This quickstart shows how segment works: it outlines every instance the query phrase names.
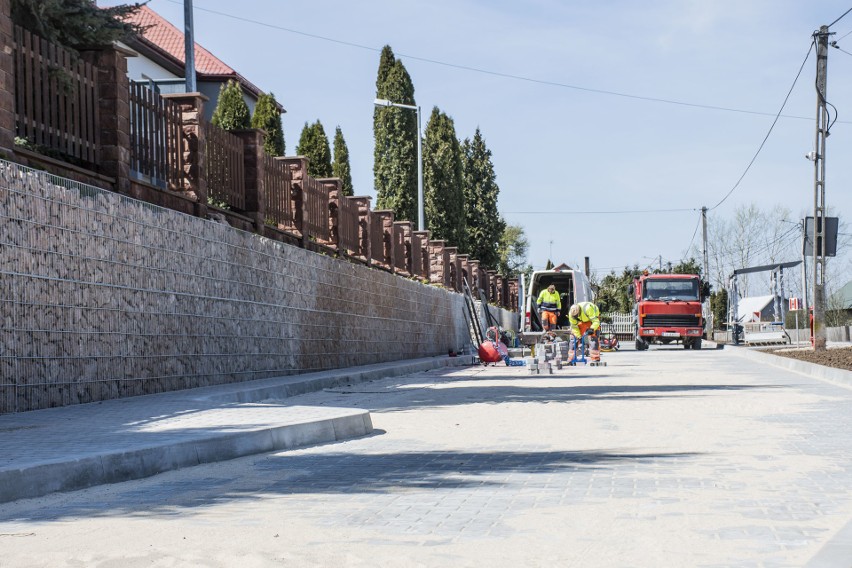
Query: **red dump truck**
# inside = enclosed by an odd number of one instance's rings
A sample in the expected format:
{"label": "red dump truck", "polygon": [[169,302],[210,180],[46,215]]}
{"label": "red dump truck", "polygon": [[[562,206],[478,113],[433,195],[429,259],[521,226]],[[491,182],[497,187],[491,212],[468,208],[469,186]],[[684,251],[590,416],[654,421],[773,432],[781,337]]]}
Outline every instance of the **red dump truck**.
{"label": "red dump truck", "polygon": [[636,346],[636,350],[646,350],[651,343],[664,344],[681,341],[685,349],[700,349],[705,335],[705,321],[702,310],[702,303],[709,294],[709,285],[701,281],[700,276],[693,274],[645,274],[634,279],[630,289],[634,302],[634,313]]}

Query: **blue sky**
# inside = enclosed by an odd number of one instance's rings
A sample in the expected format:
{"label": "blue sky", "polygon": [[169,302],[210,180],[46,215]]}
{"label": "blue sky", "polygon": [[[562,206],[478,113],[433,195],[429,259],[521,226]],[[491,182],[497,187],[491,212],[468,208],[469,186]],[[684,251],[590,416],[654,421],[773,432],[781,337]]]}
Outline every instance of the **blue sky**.
{"label": "blue sky", "polygon": [[[814,30],[833,21],[852,6],[850,1],[751,0],[531,1],[438,0],[430,2],[391,0],[292,2],[288,0],[194,0],[196,40],[265,91],[272,91],[288,111],[283,120],[288,153],[294,152],[303,123],[320,119],[330,137],[340,124],[349,148],[356,194],[372,196],[373,106],[379,50],[388,43],[410,72],[425,119],[435,105],[453,118],[459,138],[470,137],[479,126],[492,153],[500,189],[499,208],[508,222],[522,225],[531,243],[529,262],[541,268],[549,258],[581,266],[585,255],[598,270],[684,258],[697,226],[700,206],[715,207],[737,182],[765,136],[804,59]],[[743,182],[710,216],[727,217],[743,204],[786,205],[796,219],[813,208],[813,165],[803,157],[814,146],[815,60],[812,52],[783,114],[803,118],[782,118]],[[829,49],[828,97],[839,112],[827,149],[827,204],[841,217],[852,205],[852,99],[852,34],[852,13],[833,26],[841,50]],[[151,7],[182,29],[182,0],[152,0]],[[635,96],[741,110],[736,112],[639,99]],[[424,59],[492,72],[486,73],[428,62]],[[673,212],[613,213],[684,208]]]}

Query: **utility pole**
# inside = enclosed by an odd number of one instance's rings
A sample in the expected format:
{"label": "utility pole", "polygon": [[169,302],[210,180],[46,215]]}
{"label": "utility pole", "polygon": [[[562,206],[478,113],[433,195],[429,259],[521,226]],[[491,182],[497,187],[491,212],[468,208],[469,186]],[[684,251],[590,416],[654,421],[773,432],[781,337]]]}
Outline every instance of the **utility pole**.
{"label": "utility pole", "polygon": [[702,215],[703,235],[703,260],[704,280],[709,282],[709,270],[708,255],[707,244],[708,240],[707,231],[707,207],[705,206],[701,208]]}
{"label": "utility pole", "polygon": [[826,135],[829,124],[829,117],[826,98],[828,41],[829,35],[828,26],[823,25],[814,35],[817,48],[817,70],[816,79],[817,101],[817,116],[815,140],[814,173],[814,219],[813,262],[814,309],[813,338],[815,351],[822,351],[826,349],[826,335],[824,314],[825,270],[825,186]]}
{"label": "utility pole", "polygon": [[185,78],[186,92],[189,93],[197,92],[194,58],[194,36],[193,13],[193,7],[192,0],[184,0],[185,54]]}

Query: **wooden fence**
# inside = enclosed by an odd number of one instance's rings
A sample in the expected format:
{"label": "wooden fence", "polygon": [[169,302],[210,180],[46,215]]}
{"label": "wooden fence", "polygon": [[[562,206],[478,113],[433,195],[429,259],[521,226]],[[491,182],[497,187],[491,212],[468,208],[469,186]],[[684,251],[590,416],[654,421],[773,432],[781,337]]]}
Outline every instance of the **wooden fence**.
{"label": "wooden fence", "polygon": [[264,183],[266,202],[266,223],[287,230],[295,229],[292,198],[292,176],[289,169],[280,161],[270,156],[264,152],[262,158],[263,162]]}
{"label": "wooden fence", "polygon": [[201,126],[204,130],[204,138],[206,142],[206,172],[208,199],[208,204],[238,210],[245,210],[245,184],[243,142],[240,138],[210,123],[201,121]]}
{"label": "wooden fence", "polygon": [[305,236],[312,237],[318,241],[324,243],[328,242],[330,238],[329,219],[329,190],[311,176],[304,176],[301,182],[303,215],[302,231]]}
{"label": "wooden fence", "polygon": [[99,133],[97,68],[80,59],[74,59],[69,52],[17,26],[15,30],[15,93],[16,135],[37,146],[42,146],[88,165],[98,164]]}
{"label": "wooden fence", "polygon": [[183,154],[181,146],[182,134],[182,117],[178,106],[162,97],[144,82],[130,82],[130,144],[131,170],[144,177],[153,184],[175,190],[183,189]]}
{"label": "wooden fence", "polygon": [[338,200],[338,246],[340,250],[344,251],[348,254],[356,253],[359,249],[359,207],[355,201],[345,196],[340,196]]}

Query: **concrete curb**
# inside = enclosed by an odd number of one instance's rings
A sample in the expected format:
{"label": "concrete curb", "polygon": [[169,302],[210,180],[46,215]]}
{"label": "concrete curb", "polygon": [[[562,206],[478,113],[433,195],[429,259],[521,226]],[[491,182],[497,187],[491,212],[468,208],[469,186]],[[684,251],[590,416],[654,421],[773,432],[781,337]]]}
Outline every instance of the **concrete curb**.
{"label": "concrete curb", "polygon": [[147,477],[175,469],[237,458],[249,455],[337,441],[363,436],[372,432],[372,421],[368,411],[340,409],[337,415],[317,421],[294,424],[271,425],[252,430],[206,437],[202,436],[192,440],[161,444],[117,453],[104,453],[91,456],[0,471],[0,503],[46,495],[54,492],[71,491],[103,484],[114,483]]}
{"label": "concrete curb", "polygon": [[747,347],[733,346],[728,346],[728,352],[777,367],[803,374],[811,377],[846,386],[852,387],[852,371],[834,368],[758,351]]}
{"label": "concrete curb", "polygon": [[[17,467],[13,465],[0,469],[0,503],[147,477],[175,469],[274,451],[345,440],[370,434],[373,430],[370,412],[360,409],[322,407],[315,420],[277,418],[248,427],[233,425],[235,432],[200,429],[189,436],[178,436],[145,446],[113,441],[110,447],[87,448],[85,453],[58,450],[56,456]],[[473,364],[472,356],[444,357],[392,362],[240,383],[137,397],[139,403],[150,404],[154,397],[169,397],[173,406],[190,408],[199,404],[211,412],[271,399],[281,399],[319,390],[370,380],[411,374],[440,368]],[[49,424],[55,415],[49,409],[34,415],[25,413],[30,420],[35,417]],[[105,403],[134,404],[134,398]],[[108,419],[101,425],[114,430]],[[224,419],[218,426],[229,427]]]}
{"label": "concrete curb", "polygon": [[232,402],[247,403],[271,399],[281,399],[344,385],[384,378],[407,375],[445,367],[461,366],[473,364],[472,355],[453,357],[440,357],[410,361],[386,363],[319,372],[253,381],[251,386],[245,384],[214,387],[214,391],[207,393],[207,389],[195,389],[193,399],[204,400],[222,403]]}

